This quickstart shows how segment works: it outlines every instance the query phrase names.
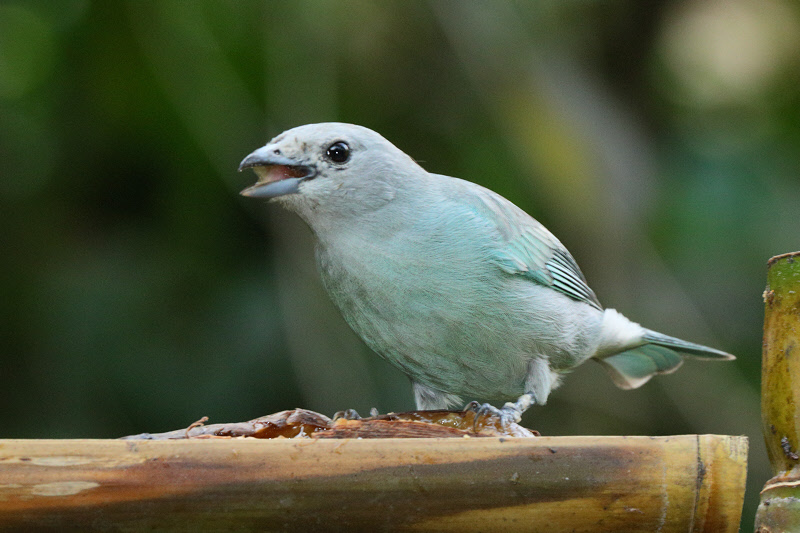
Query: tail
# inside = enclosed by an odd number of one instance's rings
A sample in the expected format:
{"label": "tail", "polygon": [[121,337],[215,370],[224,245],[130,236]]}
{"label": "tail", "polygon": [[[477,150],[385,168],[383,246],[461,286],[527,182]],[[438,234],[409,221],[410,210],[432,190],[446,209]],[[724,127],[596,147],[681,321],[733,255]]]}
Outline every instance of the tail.
{"label": "tail", "polygon": [[[628,321],[631,326],[639,327],[638,341],[632,348],[607,355],[599,355],[595,359],[602,364],[618,387],[625,389],[638,388],[656,374],[668,374],[678,369],[683,362],[683,356],[709,360],[734,360],[734,356],[722,351],[658,333],[644,328]],[[613,310],[606,310],[605,313],[613,312],[613,316],[606,317],[619,324],[620,319],[627,321],[624,317]]]}

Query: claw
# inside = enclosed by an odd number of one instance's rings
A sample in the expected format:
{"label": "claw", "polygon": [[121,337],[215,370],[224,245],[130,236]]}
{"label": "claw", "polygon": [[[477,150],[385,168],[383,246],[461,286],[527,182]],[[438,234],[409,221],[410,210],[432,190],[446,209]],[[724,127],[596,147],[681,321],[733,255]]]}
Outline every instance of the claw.
{"label": "claw", "polygon": [[334,421],[341,418],[347,420],[360,420],[362,417],[353,409],[348,409],[343,411],[339,411],[334,414],[332,420]]}
{"label": "claw", "polygon": [[462,412],[466,413],[467,412],[477,412],[477,411],[480,406],[478,402],[473,400],[466,404],[463,409]]}

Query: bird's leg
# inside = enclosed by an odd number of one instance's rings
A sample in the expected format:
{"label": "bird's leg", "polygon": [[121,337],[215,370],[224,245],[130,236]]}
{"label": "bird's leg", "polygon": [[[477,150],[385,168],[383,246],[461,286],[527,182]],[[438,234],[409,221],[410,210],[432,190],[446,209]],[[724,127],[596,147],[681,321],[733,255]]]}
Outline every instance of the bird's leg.
{"label": "bird's leg", "polygon": [[514,415],[514,422],[518,423],[521,419],[522,414],[532,405],[535,403],[533,393],[526,393],[519,397],[516,402],[507,402],[501,410],[513,413]]}
{"label": "bird's leg", "polygon": [[416,403],[417,409],[421,411],[430,410],[443,410],[453,405],[457,405],[461,403],[462,399],[456,395],[443,392],[426,385],[416,382],[412,382]]}

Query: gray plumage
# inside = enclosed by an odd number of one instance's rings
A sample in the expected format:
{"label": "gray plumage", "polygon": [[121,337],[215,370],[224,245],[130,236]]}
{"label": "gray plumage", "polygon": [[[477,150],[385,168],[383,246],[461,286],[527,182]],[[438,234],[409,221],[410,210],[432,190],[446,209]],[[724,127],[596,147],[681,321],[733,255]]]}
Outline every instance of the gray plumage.
{"label": "gray plumage", "polygon": [[655,374],[672,372],[682,364],[682,356],[732,360],[730,354],[649,331],[611,309],[603,309],[568,250],[546,228],[502,196],[473,183],[428,172],[375,131],[349,124],[327,123],[302,126],[283,133],[245,158],[239,168],[254,168],[260,180],[242,194],[273,199],[305,220],[317,238],[316,258],[324,286],[348,323],[370,348],[406,373],[412,381],[418,409],[446,408],[461,403],[463,398],[518,399],[503,408],[515,418],[532,403],[543,404],[566,373],[592,357],[601,362],[617,385],[626,389],[640,386]]}

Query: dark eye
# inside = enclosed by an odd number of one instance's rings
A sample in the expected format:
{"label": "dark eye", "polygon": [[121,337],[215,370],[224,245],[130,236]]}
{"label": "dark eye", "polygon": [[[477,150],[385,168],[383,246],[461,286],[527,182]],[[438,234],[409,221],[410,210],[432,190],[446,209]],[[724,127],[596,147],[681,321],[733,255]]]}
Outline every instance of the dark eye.
{"label": "dark eye", "polygon": [[327,157],[332,161],[336,163],[344,163],[349,159],[350,155],[350,150],[347,144],[341,141],[338,141],[329,146],[326,153]]}

